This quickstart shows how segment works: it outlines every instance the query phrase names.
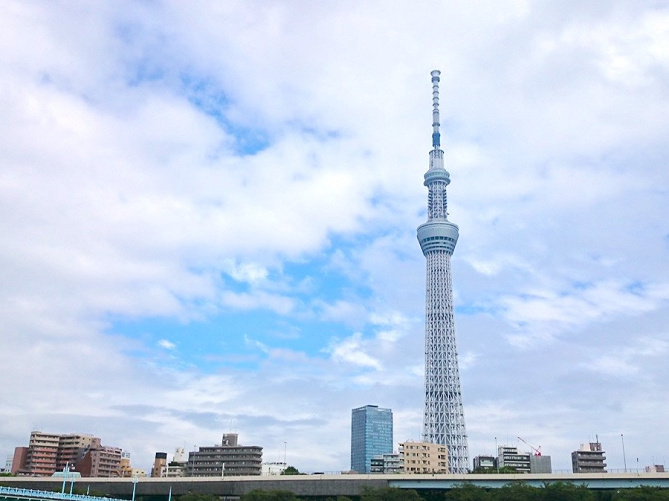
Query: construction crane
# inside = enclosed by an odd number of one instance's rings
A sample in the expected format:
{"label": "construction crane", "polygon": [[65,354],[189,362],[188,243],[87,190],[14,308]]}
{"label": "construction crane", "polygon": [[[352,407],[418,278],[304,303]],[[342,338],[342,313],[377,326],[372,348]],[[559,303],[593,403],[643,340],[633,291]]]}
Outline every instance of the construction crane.
{"label": "construction crane", "polygon": [[527,445],[532,449],[534,453],[533,455],[536,456],[540,456],[542,455],[541,450],[541,446],[535,447],[522,438],[518,436],[517,438]]}

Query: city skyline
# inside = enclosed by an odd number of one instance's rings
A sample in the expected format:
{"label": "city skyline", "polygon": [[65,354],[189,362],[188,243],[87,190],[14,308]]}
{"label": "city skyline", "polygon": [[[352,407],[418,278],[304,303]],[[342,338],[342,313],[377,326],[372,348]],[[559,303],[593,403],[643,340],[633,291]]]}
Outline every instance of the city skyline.
{"label": "city skyline", "polygon": [[669,439],[663,420],[669,374],[669,238],[668,201],[669,11],[658,2],[500,2],[466,5],[459,2],[336,3],[318,7],[309,3],[67,2],[9,1],[3,4],[0,76],[3,119],[0,137],[0,334],[6,378],[0,396],[0,451],[8,455],[33,429],[94,434],[132,454],[133,464],[149,466],[156,451],[214,445],[222,433],[238,432],[246,443],[263,445],[265,461],[283,460],[303,471],[337,471],[349,467],[350,409],[372,402],[393,409],[395,442],[421,439],[423,412],[425,259],[416,243],[415,228],[426,220],[424,174],[429,149],[430,70],[441,69],[441,142],[452,183],[448,208],[461,230],[452,268],[460,370],[470,456],[493,452],[496,441],[514,446],[519,435],[552,457],[555,470],[570,470],[570,452],[599,435],[611,469],[623,464],[622,433],[627,455],[643,464],[662,463]]}

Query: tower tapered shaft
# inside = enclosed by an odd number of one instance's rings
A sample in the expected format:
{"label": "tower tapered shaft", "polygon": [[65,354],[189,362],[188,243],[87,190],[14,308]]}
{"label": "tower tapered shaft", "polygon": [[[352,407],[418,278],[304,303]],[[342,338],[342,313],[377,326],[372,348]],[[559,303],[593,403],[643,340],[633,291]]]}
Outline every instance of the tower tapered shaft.
{"label": "tower tapered shaft", "polygon": [[440,147],[439,116],[439,90],[440,72],[436,70],[431,73],[433,88],[433,129],[429,168],[424,177],[424,184],[428,189],[428,221],[417,228],[417,236],[426,260],[426,319],[425,342],[425,399],[423,429],[423,440],[448,446],[449,468],[451,473],[466,473],[468,469],[468,450],[458,366],[455,331],[451,271],[450,260],[459,236],[458,226],[448,221],[446,188],[450,181],[449,173],[444,169],[443,152]]}

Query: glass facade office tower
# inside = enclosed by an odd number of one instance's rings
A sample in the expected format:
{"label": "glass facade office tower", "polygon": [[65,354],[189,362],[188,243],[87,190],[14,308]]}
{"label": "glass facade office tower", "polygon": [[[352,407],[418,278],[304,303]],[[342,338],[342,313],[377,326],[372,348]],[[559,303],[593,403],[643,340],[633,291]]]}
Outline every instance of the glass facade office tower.
{"label": "glass facade office tower", "polygon": [[374,456],[393,453],[393,419],[391,410],[372,405],[368,405],[352,410],[351,431],[351,469],[358,473],[371,473],[371,460]]}

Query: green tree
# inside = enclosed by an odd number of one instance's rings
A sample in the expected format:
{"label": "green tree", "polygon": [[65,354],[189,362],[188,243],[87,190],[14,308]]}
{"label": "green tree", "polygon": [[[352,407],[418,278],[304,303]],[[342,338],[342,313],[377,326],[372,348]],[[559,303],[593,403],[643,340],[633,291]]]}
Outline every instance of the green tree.
{"label": "green tree", "polygon": [[292,491],[276,490],[253,490],[241,497],[241,501],[298,501],[297,497]]}
{"label": "green tree", "polygon": [[505,466],[500,468],[482,468],[480,467],[474,470],[472,473],[479,474],[515,474],[519,472],[514,468],[509,466]]}
{"label": "green tree", "polygon": [[219,501],[219,497],[215,495],[211,494],[195,493],[189,493],[179,496],[179,501]]}
{"label": "green tree", "polygon": [[535,501],[539,500],[539,489],[530,486],[522,482],[513,482],[515,483],[510,483],[495,491],[492,497],[495,501]]}
{"label": "green tree", "polygon": [[620,489],[613,494],[611,498],[614,501],[662,501],[669,500],[669,490],[656,487],[642,486],[637,488]]}
{"label": "green tree", "polygon": [[562,501],[566,500],[571,501],[595,501],[596,498],[593,492],[584,485],[575,485],[570,483],[560,482],[554,482],[552,483],[545,483],[541,490],[541,497],[542,501]]}
{"label": "green tree", "polygon": [[461,484],[447,491],[444,498],[447,501],[487,501],[493,499],[492,496],[487,489],[470,484]]}
{"label": "green tree", "polygon": [[403,489],[390,487],[388,488],[365,488],[360,497],[360,501],[423,501],[415,490],[411,489]]}
{"label": "green tree", "polygon": [[300,475],[302,474],[298,469],[293,466],[289,466],[284,470],[282,471],[281,475]]}

